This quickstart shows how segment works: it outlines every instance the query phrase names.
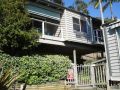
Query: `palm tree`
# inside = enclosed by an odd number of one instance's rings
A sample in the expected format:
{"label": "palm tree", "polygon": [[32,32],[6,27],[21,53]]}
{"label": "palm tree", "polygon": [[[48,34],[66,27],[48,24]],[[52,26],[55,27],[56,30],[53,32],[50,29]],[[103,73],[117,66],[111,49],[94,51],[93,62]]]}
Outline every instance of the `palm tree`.
{"label": "palm tree", "polygon": [[64,5],[63,0],[54,0],[54,2],[59,4],[63,6]]}
{"label": "palm tree", "polygon": [[[110,7],[111,19],[114,19],[113,14],[112,8],[112,4],[116,2],[120,2],[120,0],[106,0],[108,1],[104,0],[100,0],[102,2],[100,3],[105,3],[103,7],[102,6],[103,13],[108,7],[109,6]],[[100,4],[99,0],[92,0],[90,2],[90,4],[93,4],[95,8],[98,8]]]}
{"label": "palm tree", "polygon": [[74,10],[79,11],[82,13],[86,14],[90,14],[89,13],[87,9],[88,5],[82,0],[75,0],[74,4],[73,5],[68,7],[69,8]]}
{"label": "palm tree", "polygon": [[[10,67],[10,69],[6,69],[1,75],[0,73],[0,90],[8,90],[14,83],[19,77],[20,79],[21,74],[20,76],[18,73],[13,75],[13,71],[11,69]],[[1,67],[0,66],[0,68],[1,68]]]}

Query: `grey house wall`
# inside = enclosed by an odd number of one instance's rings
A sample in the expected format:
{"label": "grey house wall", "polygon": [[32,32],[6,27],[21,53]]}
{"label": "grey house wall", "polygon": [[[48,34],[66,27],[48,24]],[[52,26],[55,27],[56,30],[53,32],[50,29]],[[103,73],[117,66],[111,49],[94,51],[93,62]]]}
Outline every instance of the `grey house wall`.
{"label": "grey house wall", "polygon": [[116,25],[111,25],[113,26],[109,26],[105,28],[105,29],[107,33],[106,38],[107,36],[107,43],[106,41],[107,45],[107,48],[108,52],[107,50],[108,56],[109,70],[110,74],[110,78],[111,80],[115,80],[118,81],[119,80],[120,82],[120,58],[119,49],[120,49],[119,45],[118,41],[119,42],[117,34],[117,30],[118,30],[116,27]]}
{"label": "grey house wall", "polygon": [[[66,27],[66,40],[75,42],[86,43],[92,43],[92,31],[91,33],[92,29],[92,23],[90,23],[90,18],[86,17],[76,13],[66,10],[64,11],[65,15],[65,19],[66,23],[65,21]],[[80,19],[78,20],[83,20],[87,22],[87,34],[83,34],[80,32],[75,33],[73,29],[73,17],[76,18]],[[79,37],[77,37],[78,34]]]}

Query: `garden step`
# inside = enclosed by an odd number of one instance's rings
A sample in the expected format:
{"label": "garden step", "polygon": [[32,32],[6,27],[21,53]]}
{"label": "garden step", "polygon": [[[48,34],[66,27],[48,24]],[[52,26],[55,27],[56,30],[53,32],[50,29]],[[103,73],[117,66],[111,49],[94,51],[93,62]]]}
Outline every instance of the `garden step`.
{"label": "garden step", "polygon": [[74,90],[96,90],[96,88],[89,86],[78,86],[73,89]]}

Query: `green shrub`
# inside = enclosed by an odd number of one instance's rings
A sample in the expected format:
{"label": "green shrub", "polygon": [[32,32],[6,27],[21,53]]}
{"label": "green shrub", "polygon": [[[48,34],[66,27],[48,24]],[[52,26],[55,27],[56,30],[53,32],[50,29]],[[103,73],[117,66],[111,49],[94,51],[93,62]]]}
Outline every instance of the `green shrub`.
{"label": "green shrub", "polygon": [[70,61],[68,57],[60,55],[46,55],[42,56],[38,55],[30,56],[16,57],[12,57],[8,55],[4,54],[1,54],[0,52],[0,60],[6,64],[4,64],[4,68],[5,68],[9,66],[11,66],[15,72],[19,72],[18,71],[24,75],[20,78],[20,80],[18,81],[25,82],[28,84],[39,84],[48,82],[52,82],[63,79],[66,77],[67,68],[71,67],[70,66]]}

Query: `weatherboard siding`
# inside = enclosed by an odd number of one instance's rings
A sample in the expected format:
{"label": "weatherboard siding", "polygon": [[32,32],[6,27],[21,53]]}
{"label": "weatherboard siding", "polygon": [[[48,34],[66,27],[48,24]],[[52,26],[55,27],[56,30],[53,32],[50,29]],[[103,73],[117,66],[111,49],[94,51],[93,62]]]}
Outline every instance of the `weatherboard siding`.
{"label": "weatherboard siding", "polygon": [[61,16],[60,23],[61,29],[61,33],[63,33],[63,38],[66,39],[66,22],[65,15],[65,11],[64,11]]}
{"label": "weatherboard siding", "polygon": [[110,28],[106,28],[107,32],[107,43],[108,53],[109,59],[109,63],[110,71],[109,69],[110,73],[110,74],[113,80],[115,79],[113,78],[119,77],[118,80],[120,77],[120,58],[118,44],[116,30],[114,29],[111,30]]}
{"label": "weatherboard siding", "polygon": [[[65,15],[65,11],[61,14],[60,21],[60,25],[59,23],[58,28],[55,34],[55,36],[59,36],[60,34],[60,37],[64,38],[65,41],[66,37],[66,22]],[[63,35],[63,36],[62,37],[62,35]]]}
{"label": "weatherboard siding", "polygon": [[[91,28],[91,24],[89,22],[90,20],[86,17],[73,12],[66,10],[65,13],[66,27],[67,31],[66,29],[66,39],[69,41],[77,42],[84,43],[91,43],[92,41]],[[87,29],[87,34],[82,34],[79,32],[74,32],[73,27],[73,17],[76,18],[78,18],[80,21],[81,19],[87,21],[87,25],[88,31]]]}

